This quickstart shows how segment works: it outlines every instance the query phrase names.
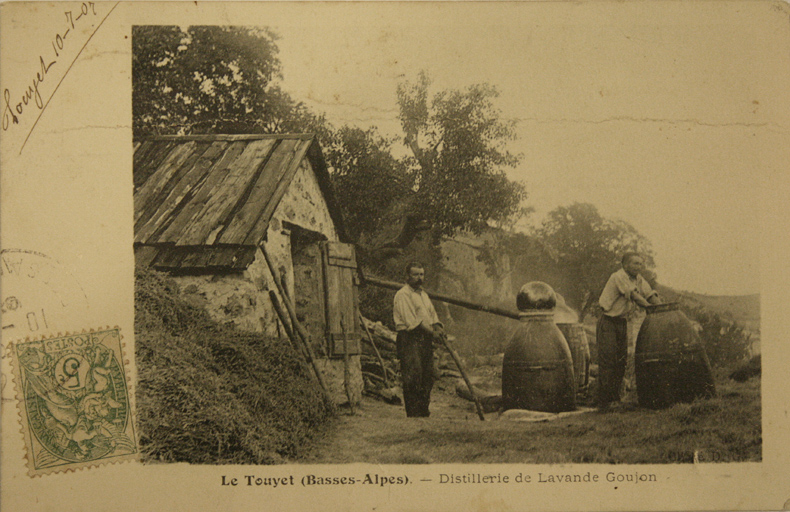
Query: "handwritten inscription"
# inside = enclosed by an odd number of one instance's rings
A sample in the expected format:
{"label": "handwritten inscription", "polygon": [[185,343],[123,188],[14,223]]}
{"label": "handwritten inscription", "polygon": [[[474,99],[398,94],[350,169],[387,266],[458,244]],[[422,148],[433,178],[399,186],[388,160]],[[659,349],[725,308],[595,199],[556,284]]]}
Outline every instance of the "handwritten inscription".
{"label": "handwritten inscription", "polygon": [[67,48],[70,34],[90,19],[97,15],[94,2],[83,2],[78,11],[64,11],[66,22],[64,31],[56,33],[51,40],[52,53],[43,54],[39,55],[38,69],[23,93],[13,92],[7,88],[3,90],[3,100],[2,130],[7,131],[12,124],[19,124],[20,118],[33,106],[42,111],[45,107],[39,87],[46,79],[51,68],[57,64],[63,53]]}

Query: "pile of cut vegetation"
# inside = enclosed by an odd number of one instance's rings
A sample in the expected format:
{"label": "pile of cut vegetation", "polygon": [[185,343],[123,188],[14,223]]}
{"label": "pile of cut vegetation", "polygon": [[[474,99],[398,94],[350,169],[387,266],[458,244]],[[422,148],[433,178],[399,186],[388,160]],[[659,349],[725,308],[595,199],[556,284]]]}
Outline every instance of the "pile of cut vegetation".
{"label": "pile of cut vegetation", "polygon": [[238,330],[212,321],[204,310],[188,304],[182,299],[177,284],[165,275],[146,268],[137,268],[136,273],[135,302],[136,360],[138,372],[137,407],[141,447],[146,461],[224,464],[228,463],[271,464],[299,455],[305,444],[332,415],[332,408],[310,379],[292,347],[285,342]]}

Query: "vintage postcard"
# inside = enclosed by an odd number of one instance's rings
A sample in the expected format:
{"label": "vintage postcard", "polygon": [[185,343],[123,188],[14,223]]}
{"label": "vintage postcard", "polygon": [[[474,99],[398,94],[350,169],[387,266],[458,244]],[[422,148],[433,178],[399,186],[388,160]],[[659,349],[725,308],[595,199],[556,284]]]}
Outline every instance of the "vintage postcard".
{"label": "vintage postcard", "polygon": [[48,510],[58,507],[125,510],[790,510],[790,425],[784,363],[788,358],[790,186],[790,7],[783,1],[601,2],[7,2],[0,4],[0,268],[2,420],[0,490],[3,510]]}

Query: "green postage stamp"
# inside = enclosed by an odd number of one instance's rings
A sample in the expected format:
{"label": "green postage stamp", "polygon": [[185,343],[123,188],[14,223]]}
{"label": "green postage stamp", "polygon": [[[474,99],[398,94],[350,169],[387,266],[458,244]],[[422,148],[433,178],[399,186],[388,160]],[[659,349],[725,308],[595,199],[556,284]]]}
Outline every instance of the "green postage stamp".
{"label": "green postage stamp", "polygon": [[135,435],[119,329],[115,328],[31,341],[27,340],[14,343],[12,347],[13,362],[29,471],[32,476],[137,458],[138,450]]}

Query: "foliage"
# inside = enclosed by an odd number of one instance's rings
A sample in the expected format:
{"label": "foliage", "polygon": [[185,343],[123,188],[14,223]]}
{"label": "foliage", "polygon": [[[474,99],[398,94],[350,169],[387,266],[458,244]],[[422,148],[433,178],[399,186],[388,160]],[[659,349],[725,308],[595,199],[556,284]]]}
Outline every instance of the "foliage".
{"label": "foliage", "polygon": [[699,333],[703,345],[712,365],[718,367],[731,367],[742,362],[750,355],[751,343],[751,334],[740,324],[702,306],[691,306],[681,302],[681,307],[690,318],[699,324],[700,328]]}
{"label": "foliage", "polygon": [[183,29],[176,26],[134,26],[133,31],[132,77],[133,81],[133,129],[136,137],[165,134],[240,133],[268,133],[324,130],[324,119],[311,113],[303,104],[294,100],[276,84],[281,76],[281,64],[277,55],[276,34],[267,28],[215,26],[192,26]]}
{"label": "foliage", "polygon": [[394,140],[382,137],[375,128],[364,130],[354,127],[344,126],[334,132],[325,147],[324,155],[331,166],[333,187],[340,204],[349,234],[353,240],[366,242],[380,227],[386,219],[386,213],[410,194],[411,184],[404,164],[392,155],[391,150]]}
{"label": "foliage", "polygon": [[211,321],[205,311],[184,302],[175,283],[164,275],[146,268],[137,268],[135,278],[135,347],[138,372],[137,407],[141,446],[146,460],[166,462],[271,464],[298,455],[315,432],[331,416],[332,408],[304,371],[296,353],[287,343],[240,331]]}
{"label": "foliage", "polygon": [[569,278],[569,284],[566,290],[566,299],[572,307],[578,309],[581,322],[591,310],[611,273],[620,268],[622,254],[627,251],[636,251],[644,256],[647,270],[645,277],[650,281],[655,282],[655,275],[650,269],[655,267],[651,243],[627,222],[603,218],[594,205],[586,203],[575,203],[569,206],[561,206],[550,212],[536,232],[538,239],[552,252],[557,263],[564,271]]}
{"label": "foliage", "polygon": [[520,206],[526,195],[523,185],[508,180],[503,170],[517,166],[521,157],[511,154],[506,148],[507,142],[515,138],[515,122],[503,120],[493,104],[499,93],[492,85],[476,84],[461,90],[446,90],[429,95],[430,78],[423,72],[416,83],[404,82],[399,85],[397,91],[405,144],[413,154],[407,161],[414,185],[414,195],[411,202],[412,210],[432,223],[435,237],[450,236],[460,229],[467,229],[476,233],[493,221],[505,221],[520,213]]}
{"label": "foliage", "polygon": [[278,56],[277,35],[269,28],[214,26],[137,26],[133,28],[133,124],[135,137],[165,134],[314,132],[321,140],[353,241],[369,241],[381,227],[399,223],[392,215],[415,215],[432,223],[435,237],[453,234],[456,229],[479,229],[493,221],[503,222],[517,214],[525,194],[523,187],[506,179],[503,169],[517,165],[518,158],[505,149],[506,142],[514,138],[514,122],[503,121],[492,103],[499,93],[487,84],[474,85],[464,90],[440,91],[429,98],[427,76],[423,73],[416,85],[401,83],[397,90],[407,147],[412,148],[413,158],[397,159],[391,150],[395,140],[384,138],[373,128],[366,130],[348,127],[336,129],[321,115],[317,115],[280,88],[282,66]]}

